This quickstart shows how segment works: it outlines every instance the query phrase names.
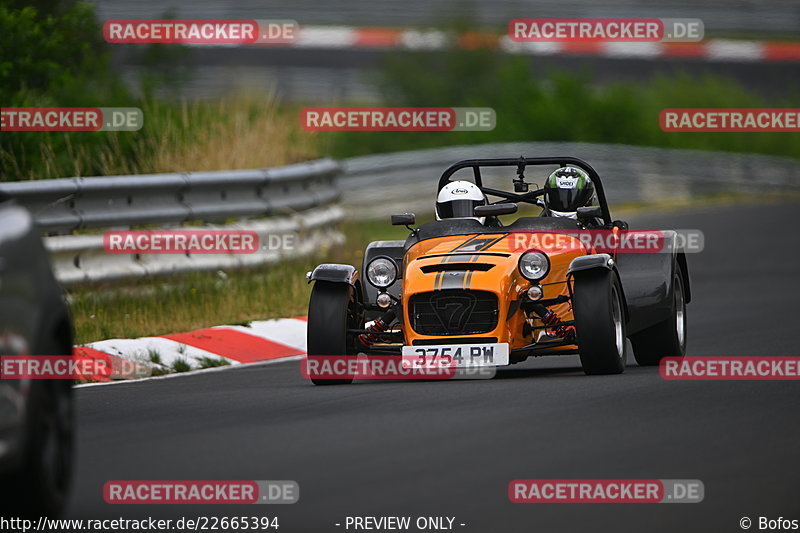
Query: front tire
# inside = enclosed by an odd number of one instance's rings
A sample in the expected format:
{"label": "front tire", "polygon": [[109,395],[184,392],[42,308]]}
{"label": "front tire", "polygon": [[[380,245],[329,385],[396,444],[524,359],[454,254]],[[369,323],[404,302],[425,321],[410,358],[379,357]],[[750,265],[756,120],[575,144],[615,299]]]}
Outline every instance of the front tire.
{"label": "front tire", "polygon": [[614,272],[604,269],[600,271],[590,271],[581,273],[575,277],[574,288],[573,307],[581,365],[587,375],[607,374],[618,374],[624,372],[627,355],[626,325],[622,292],[618,279]]}
{"label": "front tire", "polygon": [[[313,287],[309,307],[307,334],[307,349],[309,361],[316,359],[321,361],[327,356],[344,356],[348,359],[357,357],[357,351],[355,347],[355,335],[348,333],[348,329],[354,329],[360,326],[357,297],[353,287],[348,284],[317,281]],[[315,385],[335,385],[352,383],[353,378],[331,379],[316,378],[310,375],[309,377]]]}
{"label": "front tire", "polygon": [[663,357],[684,357],[686,352],[686,328],[687,324],[685,294],[682,272],[678,264],[675,270],[673,284],[673,293],[670,317],[667,319],[632,336],[631,341],[633,347],[635,359],[640,366],[657,366]]}

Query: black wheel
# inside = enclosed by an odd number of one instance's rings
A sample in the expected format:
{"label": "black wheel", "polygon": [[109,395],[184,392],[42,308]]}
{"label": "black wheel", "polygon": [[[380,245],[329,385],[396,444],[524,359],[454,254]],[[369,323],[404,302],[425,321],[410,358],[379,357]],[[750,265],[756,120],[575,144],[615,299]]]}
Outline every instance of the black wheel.
{"label": "black wheel", "polygon": [[612,272],[604,269],[600,271],[591,271],[581,273],[575,277],[574,284],[573,310],[574,314],[580,358],[583,370],[587,374],[616,374],[624,372],[627,354],[626,327],[621,289],[617,276]]}
{"label": "black wheel", "polygon": [[0,506],[3,516],[12,515],[31,517],[47,516],[56,517],[62,513],[68,496],[71,482],[73,453],[73,402],[70,384],[54,381],[48,382],[36,381],[33,387],[28,408],[26,450],[21,467],[3,478],[3,502]]}
{"label": "black wheel", "polygon": [[[319,356],[340,356],[357,357],[354,334],[349,334],[346,330],[361,327],[361,323],[356,294],[352,286],[344,283],[336,283],[317,281],[313,287],[309,306],[307,336],[307,349],[309,361]],[[348,384],[352,382],[352,378],[336,379],[322,379],[311,377],[312,382],[316,385],[327,385]]]}
{"label": "black wheel", "polygon": [[687,320],[684,284],[681,269],[677,264],[674,275],[671,313],[669,318],[630,337],[635,359],[640,366],[657,366],[663,357],[684,357],[686,352],[686,342]]}

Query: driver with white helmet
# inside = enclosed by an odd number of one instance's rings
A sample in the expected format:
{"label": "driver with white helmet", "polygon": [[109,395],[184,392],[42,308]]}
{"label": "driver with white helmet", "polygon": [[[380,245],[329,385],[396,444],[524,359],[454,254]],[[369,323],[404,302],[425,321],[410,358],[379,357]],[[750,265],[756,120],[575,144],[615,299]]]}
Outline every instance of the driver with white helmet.
{"label": "driver with white helmet", "polygon": [[487,205],[487,201],[486,197],[477,185],[469,181],[459,180],[450,182],[439,191],[436,204],[436,219],[439,220],[457,218],[470,218],[478,221],[483,225],[485,222],[485,217],[474,217],[474,207]]}

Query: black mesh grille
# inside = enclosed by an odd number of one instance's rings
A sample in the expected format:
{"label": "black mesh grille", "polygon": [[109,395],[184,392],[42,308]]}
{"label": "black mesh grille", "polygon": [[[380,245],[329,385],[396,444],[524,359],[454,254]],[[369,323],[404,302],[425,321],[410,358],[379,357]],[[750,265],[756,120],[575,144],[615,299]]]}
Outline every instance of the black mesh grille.
{"label": "black mesh grille", "polygon": [[[447,344],[451,345],[464,344],[475,344],[496,343],[498,339],[495,337],[459,337],[447,340]],[[412,341],[412,346],[422,346],[437,345],[443,343],[442,339],[419,339]]]}
{"label": "black mesh grille", "polygon": [[414,294],[410,299],[410,316],[412,328],[419,334],[443,336],[450,335],[463,335],[487,333],[495,329],[497,322],[497,298],[492,292],[454,289]]}

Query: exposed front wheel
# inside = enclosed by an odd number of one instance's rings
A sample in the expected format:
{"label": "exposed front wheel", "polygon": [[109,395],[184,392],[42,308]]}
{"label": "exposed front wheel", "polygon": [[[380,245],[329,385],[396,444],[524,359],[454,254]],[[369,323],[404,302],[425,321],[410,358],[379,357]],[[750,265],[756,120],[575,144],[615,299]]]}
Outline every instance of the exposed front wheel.
{"label": "exposed front wheel", "polygon": [[574,283],[573,310],[575,321],[580,358],[583,370],[587,374],[618,374],[624,371],[627,354],[626,329],[622,291],[617,277],[611,270],[581,272],[575,276]]}
{"label": "exposed front wheel", "polygon": [[630,337],[635,359],[640,366],[657,366],[663,357],[683,357],[686,352],[686,333],[687,327],[685,293],[681,269],[679,265],[675,269],[673,284],[673,293],[669,318]]}
{"label": "exposed front wheel", "polygon": [[[357,357],[354,334],[348,333],[348,329],[354,329],[360,327],[358,303],[354,288],[349,284],[318,281],[313,286],[309,307],[307,331],[307,349],[309,361],[323,361],[326,356],[336,356],[348,359]],[[308,375],[312,382],[317,385],[325,385],[348,384],[352,382],[352,377],[339,379],[324,379]]]}

